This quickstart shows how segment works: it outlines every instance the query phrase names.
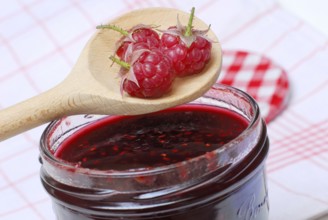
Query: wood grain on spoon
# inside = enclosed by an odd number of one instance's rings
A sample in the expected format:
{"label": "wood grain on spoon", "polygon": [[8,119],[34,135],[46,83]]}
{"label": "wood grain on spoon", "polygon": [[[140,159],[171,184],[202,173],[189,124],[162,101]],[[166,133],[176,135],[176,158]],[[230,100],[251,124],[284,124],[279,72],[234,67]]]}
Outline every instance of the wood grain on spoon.
{"label": "wood grain on spoon", "polygon": [[[142,114],[157,111],[181,104],[189,102],[201,96],[214,84],[218,77],[220,70],[222,57],[221,50],[219,43],[213,43],[211,59],[203,73],[183,78],[177,78],[174,82],[173,87],[171,92],[160,98],[156,99],[144,99],[131,97],[127,95],[122,96],[119,88],[120,80],[117,76],[120,67],[114,64],[111,68],[112,61],[109,60],[109,56],[114,54],[116,46],[115,43],[122,35],[113,31],[105,30],[98,30],[86,45],[71,72],[65,80],[57,86],[50,90],[16,105],[0,111],[0,141],[11,137],[40,125],[65,116],[77,114],[116,114],[127,115]],[[175,9],[159,8],[149,8],[128,13],[109,22],[125,29],[129,29],[136,24],[159,25],[161,29],[165,29],[177,23],[177,14],[182,24],[188,23],[189,14]],[[198,29],[207,29],[208,25],[194,17],[193,26]],[[208,37],[214,40],[218,41],[214,33],[209,30]]]}

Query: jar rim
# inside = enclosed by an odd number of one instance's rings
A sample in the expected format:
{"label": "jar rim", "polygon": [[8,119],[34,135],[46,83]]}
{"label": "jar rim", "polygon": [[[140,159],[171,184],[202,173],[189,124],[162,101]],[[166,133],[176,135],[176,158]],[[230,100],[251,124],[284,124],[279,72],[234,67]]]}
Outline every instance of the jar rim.
{"label": "jar rim", "polygon": [[[61,121],[60,119],[51,122],[46,128],[42,134],[40,141],[40,149],[41,159],[45,159],[47,162],[68,170],[74,170],[74,172],[96,177],[124,178],[128,178],[140,176],[146,176],[155,175],[170,171],[205,158],[206,154],[201,155],[187,160],[163,166],[148,168],[144,168],[121,170],[99,170],[81,167],[77,167],[76,164],[68,162],[56,157],[49,148],[49,144],[48,139],[51,134]],[[232,93],[236,96],[241,99],[251,107],[251,116],[249,119],[249,123],[246,129],[234,139],[225,144],[221,147],[210,152],[213,154],[218,155],[228,153],[231,157],[231,152],[226,152],[233,149],[239,141],[250,135],[255,130],[262,132],[258,128],[261,121],[260,110],[255,100],[250,95],[239,89],[233,87],[220,84],[214,84],[208,92],[204,94],[203,98],[212,98],[213,93]],[[225,163],[227,164],[221,164],[221,167],[237,163],[243,159],[257,144],[251,143],[250,149],[246,149],[243,153],[238,155],[236,154]],[[195,104],[193,101],[189,104]]]}

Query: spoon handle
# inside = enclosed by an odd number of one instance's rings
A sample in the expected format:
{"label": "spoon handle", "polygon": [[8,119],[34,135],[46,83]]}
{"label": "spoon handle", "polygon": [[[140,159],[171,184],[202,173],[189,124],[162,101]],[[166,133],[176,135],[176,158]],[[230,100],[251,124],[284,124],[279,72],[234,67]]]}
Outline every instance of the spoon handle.
{"label": "spoon handle", "polygon": [[27,100],[5,109],[0,111],[0,141],[7,139],[23,132],[63,116],[66,108],[66,114],[69,107],[69,101],[63,90],[59,87],[55,87],[55,88],[46,92],[31,98]]}

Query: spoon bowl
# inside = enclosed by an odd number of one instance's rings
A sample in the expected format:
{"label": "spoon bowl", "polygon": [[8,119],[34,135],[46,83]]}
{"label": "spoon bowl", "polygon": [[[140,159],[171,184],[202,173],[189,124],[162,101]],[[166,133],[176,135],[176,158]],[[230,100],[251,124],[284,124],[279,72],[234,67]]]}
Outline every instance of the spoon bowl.
{"label": "spoon bowl", "polygon": [[[108,58],[115,53],[116,45],[115,43],[121,36],[118,32],[103,29],[97,31],[94,35],[88,42],[82,52],[71,72],[65,80],[57,86],[52,89],[32,98],[8,108],[0,111],[0,141],[3,140],[40,125],[65,116],[79,114],[109,114],[132,115],[143,114],[161,110],[181,104],[189,102],[203,95],[216,81],[220,71],[222,56],[222,52],[219,43],[213,43],[212,49],[211,60],[207,65],[203,73],[182,78],[175,79],[172,89],[169,93],[159,98],[153,99],[145,99],[132,97],[120,94],[120,80],[117,76],[119,69],[118,65],[112,65],[112,61]],[[177,14],[182,24],[186,24],[189,18],[189,14],[175,9],[161,8],[150,8],[146,9],[138,10],[122,15],[109,23],[115,25],[128,29],[138,24],[159,25],[161,29],[165,29],[176,24]],[[208,25],[195,17],[193,23],[194,27],[198,29],[207,29]],[[214,33],[210,30],[208,33],[208,37],[215,41],[218,41]]]}

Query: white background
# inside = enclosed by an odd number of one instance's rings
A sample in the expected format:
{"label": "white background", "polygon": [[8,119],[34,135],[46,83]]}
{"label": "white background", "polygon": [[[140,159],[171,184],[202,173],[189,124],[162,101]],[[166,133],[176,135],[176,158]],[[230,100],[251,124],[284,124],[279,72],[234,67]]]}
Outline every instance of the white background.
{"label": "white background", "polygon": [[[280,1],[281,6],[291,13],[299,17],[305,21],[309,24],[316,28],[322,33],[328,36],[328,1],[326,0],[278,0],[279,3]],[[323,216],[320,218],[318,218],[318,220],[328,220],[328,216]],[[314,220],[317,220],[315,217]]]}
{"label": "white background", "polygon": [[308,22],[311,25],[315,27],[327,36],[328,36],[328,1],[326,0],[278,0],[283,8],[287,9],[288,11],[301,18]]}

